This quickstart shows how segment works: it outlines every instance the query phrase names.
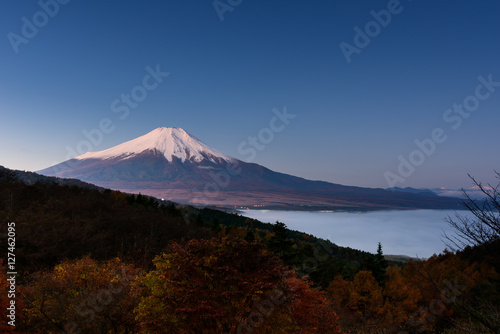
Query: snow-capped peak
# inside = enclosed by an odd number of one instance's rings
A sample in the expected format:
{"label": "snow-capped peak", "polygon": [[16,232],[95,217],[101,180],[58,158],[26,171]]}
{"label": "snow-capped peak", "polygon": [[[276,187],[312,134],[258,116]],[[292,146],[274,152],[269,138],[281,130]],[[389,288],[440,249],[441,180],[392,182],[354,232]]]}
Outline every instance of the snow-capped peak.
{"label": "snow-capped peak", "polygon": [[101,160],[113,158],[127,159],[146,151],[154,150],[155,152],[163,154],[167,160],[171,162],[175,156],[183,161],[194,161],[198,162],[205,159],[209,160],[213,162],[220,159],[227,161],[233,161],[235,159],[222,153],[219,151],[208,146],[181,128],[173,127],[160,127],[142,136],[116,146],[109,149],[97,152],[89,152],[75,158],[80,160],[87,159],[101,159]]}

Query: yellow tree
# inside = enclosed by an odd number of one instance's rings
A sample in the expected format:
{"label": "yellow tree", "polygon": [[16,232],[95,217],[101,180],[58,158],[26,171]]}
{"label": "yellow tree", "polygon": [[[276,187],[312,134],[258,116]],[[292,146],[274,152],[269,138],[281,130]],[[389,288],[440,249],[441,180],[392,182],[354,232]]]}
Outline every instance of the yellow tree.
{"label": "yellow tree", "polygon": [[380,320],[384,317],[382,288],[378,284],[370,271],[362,270],[356,275],[351,286],[350,297],[348,302],[348,306],[354,314],[359,323],[359,325],[367,331],[371,331],[380,327]]}
{"label": "yellow tree", "polygon": [[133,299],[129,295],[130,282],[134,279],[138,272],[133,266],[122,263],[118,258],[101,263],[86,257],[79,260],[62,262],[51,271],[35,274],[31,277],[32,283],[27,285],[25,289],[26,311],[26,321],[21,327],[33,333],[105,333],[109,332],[118,333],[124,333],[133,329],[135,323],[131,314],[135,304]]}
{"label": "yellow tree", "polygon": [[350,299],[351,291],[351,287],[352,283],[342,278],[342,276],[338,275],[330,282],[327,290],[327,294],[330,300],[335,311],[339,316],[340,322],[344,328],[351,328],[356,322],[351,311],[347,306]]}
{"label": "yellow tree", "polygon": [[337,306],[342,306],[346,305],[350,297],[351,283],[343,278],[342,276],[338,275],[334,277],[327,290],[330,297],[334,302]]}
{"label": "yellow tree", "polygon": [[401,269],[397,266],[392,266],[387,268],[386,273],[386,280],[384,292],[385,300],[384,309],[386,322],[385,327],[391,329],[391,332],[398,332],[408,329],[410,323],[415,321],[415,314],[418,314],[419,308],[419,302],[423,299],[419,289],[410,282],[401,274]]}

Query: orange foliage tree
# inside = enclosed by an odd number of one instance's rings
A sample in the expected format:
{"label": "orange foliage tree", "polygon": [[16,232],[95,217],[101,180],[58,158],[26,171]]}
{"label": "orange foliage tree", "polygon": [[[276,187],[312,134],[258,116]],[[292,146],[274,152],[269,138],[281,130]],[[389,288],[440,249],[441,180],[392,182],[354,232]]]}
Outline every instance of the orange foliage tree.
{"label": "orange foliage tree", "polygon": [[315,289],[311,289],[309,282],[303,279],[292,277],[286,281],[291,290],[295,292],[293,301],[291,304],[291,317],[293,324],[288,332],[301,333],[305,334],[314,333],[325,333],[334,334],[341,333],[341,329],[339,323],[339,318],[334,309],[332,301],[326,297],[326,292]]}
{"label": "orange foliage tree", "polygon": [[388,332],[399,332],[413,329],[409,326],[418,319],[415,318],[421,308],[420,303],[422,300],[422,296],[419,289],[409,281],[402,275],[401,270],[398,266],[392,266],[387,268],[386,273],[386,278],[385,287],[383,293],[385,297],[384,309],[386,322],[385,326],[392,330]]}
{"label": "orange foliage tree", "polygon": [[71,261],[65,261],[55,267],[52,271],[34,274],[31,278],[32,282],[25,287],[24,297],[27,305],[25,310],[26,318],[21,328],[33,333],[106,333],[111,332],[115,333],[131,331],[134,327],[134,320],[132,314],[135,302],[129,295],[130,283],[139,272],[133,266],[122,263],[119,259],[115,259],[100,263],[87,257],[79,260]]}
{"label": "orange foliage tree", "polygon": [[405,267],[402,272],[409,284],[418,287],[422,298],[423,309],[419,315],[419,319],[411,325],[419,330],[433,330],[456,322],[469,321],[475,322],[485,334],[489,330],[493,332],[500,330],[500,312],[499,308],[500,298],[498,291],[495,287],[495,282],[500,281],[500,276],[488,262],[462,259],[460,255],[446,251],[439,256],[435,255],[425,261],[414,262]]}
{"label": "orange foliage tree", "polygon": [[312,290],[307,282],[294,278],[295,273],[287,269],[276,256],[268,252],[262,244],[225,237],[219,240],[193,240],[185,245],[173,244],[170,253],[158,256],[154,261],[156,269],[138,278],[133,287],[133,293],[142,300],[134,311],[141,330],[145,333],[314,333],[325,333],[322,328],[335,329],[327,332],[337,333],[336,314],[328,307],[328,303],[323,294]]}
{"label": "orange foliage tree", "polygon": [[[238,239],[224,238],[220,240],[191,240],[187,245],[173,244],[170,253],[157,256],[154,261],[156,269],[138,278],[134,285],[134,293],[142,299],[135,311],[136,316],[141,328],[144,332],[167,333],[192,333],[196,332],[215,333],[235,331],[255,305],[261,305],[266,296],[275,295],[274,300],[279,301],[286,299],[286,287],[281,278],[286,269],[273,254],[267,252],[261,244],[249,243]],[[254,318],[251,323],[262,322],[260,318]],[[273,306],[273,310],[281,306],[277,301]]]}
{"label": "orange foliage tree", "polygon": [[386,271],[385,285],[384,289],[379,285],[370,271],[360,271],[351,283],[340,276],[336,276],[329,286],[327,292],[335,310],[340,317],[340,321],[343,327],[355,333],[399,333],[409,327],[410,318],[419,310],[419,302],[421,298],[419,290],[404,278],[397,267],[389,267]]}
{"label": "orange foliage tree", "polygon": [[383,317],[384,310],[383,309],[383,301],[382,290],[381,288],[370,271],[362,270],[356,275],[351,285],[350,296],[348,303],[348,307],[352,310],[363,328],[369,329],[376,328],[377,320]]}

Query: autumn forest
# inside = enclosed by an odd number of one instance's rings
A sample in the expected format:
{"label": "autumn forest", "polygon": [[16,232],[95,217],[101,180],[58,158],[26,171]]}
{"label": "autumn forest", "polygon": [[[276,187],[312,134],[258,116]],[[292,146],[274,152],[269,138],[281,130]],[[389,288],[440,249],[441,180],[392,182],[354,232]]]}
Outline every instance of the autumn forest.
{"label": "autumn forest", "polygon": [[[9,317],[1,316],[0,332],[35,333],[450,333],[500,333],[500,242],[498,238],[500,206],[498,192],[484,189],[492,196],[480,203],[469,198],[468,207],[478,221],[454,219],[450,221],[457,229],[461,238],[448,240],[450,249],[427,259],[387,259],[383,253],[383,245],[373,245],[373,254],[345,247],[287,228],[284,223],[267,224],[232,213],[180,205],[140,195],[133,195],[77,184],[62,184],[50,178],[33,179],[31,175],[0,169],[0,216],[2,220],[0,247],[7,250],[7,226],[10,221],[16,224],[16,261],[17,271],[15,292],[16,314],[15,326],[9,325]],[[5,311],[10,306],[7,262],[4,258],[0,272],[0,308]]]}

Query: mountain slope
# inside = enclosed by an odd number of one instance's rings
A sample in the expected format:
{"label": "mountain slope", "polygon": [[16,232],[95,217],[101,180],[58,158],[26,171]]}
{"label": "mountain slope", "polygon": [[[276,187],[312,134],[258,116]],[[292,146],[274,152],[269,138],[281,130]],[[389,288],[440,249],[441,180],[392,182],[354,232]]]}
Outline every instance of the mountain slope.
{"label": "mountain slope", "polygon": [[143,136],[104,151],[88,153],[41,171],[40,174],[69,178],[75,178],[104,187],[134,193],[141,193],[182,203],[244,207],[260,207],[298,209],[342,209],[353,210],[423,208],[458,208],[460,202],[456,199],[420,194],[386,191],[388,190],[346,186],[320,181],[313,181],[273,171],[257,164],[244,162],[226,155],[208,146],[179,128],[158,128]]}
{"label": "mountain slope", "polygon": [[105,190],[93,184],[92,184],[75,179],[67,178],[69,179],[64,179],[56,177],[44,176],[33,172],[29,172],[17,170],[13,170],[0,166],[0,181],[13,182],[19,182],[28,185],[33,185],[39,183],[49,185],[71,186],[75,186],[88,189],[99,190]]}

